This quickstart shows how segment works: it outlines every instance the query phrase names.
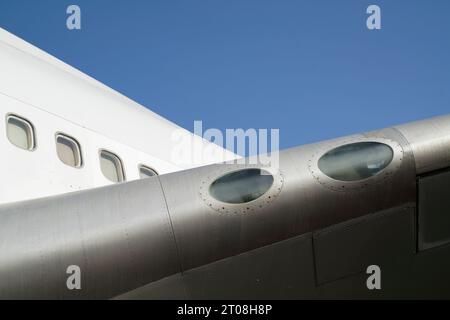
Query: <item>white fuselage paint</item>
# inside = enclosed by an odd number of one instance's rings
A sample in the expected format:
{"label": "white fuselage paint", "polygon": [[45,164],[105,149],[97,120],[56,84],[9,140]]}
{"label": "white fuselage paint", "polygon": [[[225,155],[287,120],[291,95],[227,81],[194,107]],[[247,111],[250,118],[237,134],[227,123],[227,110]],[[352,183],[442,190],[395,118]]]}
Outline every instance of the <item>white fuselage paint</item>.
{"label": "white fuselage paint", "polygon": [[[105,149],[114,153],[122,160],[127,181],[139,178],[138,166],[143,165],[153,168],[160,174],[168,173],[214,162],[235,159],[235,154],[226,151],[225,159],[214,159],[190,165],[181,165],[172,159],[171,151],[177,142],[171,139],[175,130],[184,130],[203,145],[210,144],[201,138],[190,133],[95,80],[0,28],[0,178],[0,204],[38,198],[112,184],[101,173],[99,158],[99,149]],[[25,151],[9,143],[6,132],[6,117],[10,114],[14,114],[29,120],[35,128],[36,142],[37,148],[33,151]],[[63,133],[76,139],[81,146],[83,159],[83,168],[73,168],[62,163],[56,154],[55,133]]]}

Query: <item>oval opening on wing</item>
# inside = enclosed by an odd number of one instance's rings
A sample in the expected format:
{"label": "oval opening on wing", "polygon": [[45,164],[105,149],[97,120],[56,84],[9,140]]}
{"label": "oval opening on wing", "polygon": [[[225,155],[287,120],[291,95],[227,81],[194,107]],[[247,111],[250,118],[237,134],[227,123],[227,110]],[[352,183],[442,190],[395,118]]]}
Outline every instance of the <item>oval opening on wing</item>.
{"label": "oval opening on wing", "polygon": [[365,179],[373,176],[379,173],[389,165],[393,159],[394,153],[392,148],[384,143],[374,142],[359,142],[341,146],[331,150],[324,154],[318,161],[318,167],[324,174],[333,179],[341,181],[356,181]]}
{"label": "oval opening on wing", "polygon": [[264,170],[256,168],[252,168],[250,169],[245,169],[228,173],[217,179],[210,185],[209,192],[212,197],[222,202],[232,204],[241,204],[250,202],[259,198],[269,190],[273,184],[274,180],[273,176],[268,172]]}

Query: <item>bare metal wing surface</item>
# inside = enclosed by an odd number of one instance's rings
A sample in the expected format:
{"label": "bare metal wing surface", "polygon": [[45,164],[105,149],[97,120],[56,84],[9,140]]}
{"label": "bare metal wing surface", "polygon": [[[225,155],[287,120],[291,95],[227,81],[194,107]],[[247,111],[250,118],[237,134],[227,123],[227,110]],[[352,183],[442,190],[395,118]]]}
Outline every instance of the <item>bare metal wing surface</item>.
{"label": "bare metal wing surface", "polygon": [[[444,116],[303,146],[279,152],[279,166],[266,166],[253,162],[202,163],[184,168],[173,162],[170,156],[170,134],[178,127],[7,33],[2,31],[0,35],[0,112],[7,121],[0,121],[0,131],[16,130],[14,138],[0,137],[1,158],[9,163],[0,167],[2,178],[0,197],[0,299],[291,299],[314,298],[450,298],[450,290],[450,116]],[[77,159],[62,164],[56,155],[54,143],[60,133],[77,139],[84,159],[83,167],[72,168]],[[369,290],[367,269],[375,265],[381,270],[381,289]],[[75,265],[81,272],[81,287],[75,291],[68,288],[68,269]],[[105,175],[99,155],[108,150],[109,164],[121,168],[121,175]],[[139,180],[138,166],[143,163],[158,167],[161,175]],[[23,140],[17,139],[17,133],[28,131],[36,135]],[[112,109],[117,116],[97,119]],[[120,182],[112,185],[107,176]],[[227,160],[235,159],[235,155],[228,153]]]}

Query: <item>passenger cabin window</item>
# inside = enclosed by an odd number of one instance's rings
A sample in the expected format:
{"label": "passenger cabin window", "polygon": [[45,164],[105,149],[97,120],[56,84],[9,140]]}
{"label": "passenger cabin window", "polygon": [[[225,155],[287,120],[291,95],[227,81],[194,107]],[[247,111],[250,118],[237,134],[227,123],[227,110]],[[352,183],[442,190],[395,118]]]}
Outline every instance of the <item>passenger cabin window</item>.
{"label": "passenger cabin window", "polygon": [[26,150],[31,151],[35,148],[34,129],[30,122],[22,118],[10,114],[7,118],[7,136],[10,142],[14,145],[22,149]]}
{"label": "passenger cabin window", "polygon": [[270,189],[274,181],[273,175],[263,170],[255,168],[250,169],[245,169],[229,173],[217,179],[210,185],[209,190],[210,195],[219,201],[232,204],[240,204],[249,202],[258,199]]}
{"label": "passenger cabin window", "polygon": [[109,180],[116,183],[126,180],[125,179],[122,163],[118,156],[108,151],[102,150],[100,153],[100,160],[101,170],[104,176]]}
{"label": "passenger cabin window", "polygon": [[326,153],[319,159],[318,164],[319,169],[326,175],[333,179],[343,181],[355,181],[368,178],[377,174],[390,164],[394,155],[392,148],[385,144],[377,142],[360,142],[344,145],[336,148]]}
{"label": "passenger cabin window", "polygon": [[149,167],[141,165],[139,167],[139,174],[141,179],[143,179],[158,175],[158,173],[154,170]]}
{"label": "passenger cabin window", "polygon": [[81,149],[79,143],[74,139],[68,136],[61,134],[56,134],[56,143],[57,153],[60,160],[65,164],[72,167],[79,168],[82,166],[82,160]]}

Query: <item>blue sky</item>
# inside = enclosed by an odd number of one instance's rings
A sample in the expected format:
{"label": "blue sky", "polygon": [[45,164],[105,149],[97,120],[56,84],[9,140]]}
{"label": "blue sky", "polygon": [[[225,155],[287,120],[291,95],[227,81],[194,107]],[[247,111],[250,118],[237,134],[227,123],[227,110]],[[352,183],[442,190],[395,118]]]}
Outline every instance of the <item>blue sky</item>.
{"label": "blue sky", "polygon": [[[44,0],[0,0],[0,26],[19,36],[178,124],[192,131],[194,120],[202,120],[205,128],[280,128],[280,147],[284,148],[358,132],[370,130],[450,112],[450,0],[425,1],[323,0],[300,1],[230,0],[192,0],[186,1],[158,0],[147,1],[91,0],[82,1]],[[69,4],[78,4],[82,11],[82,31],[69,31],[66,27],[66,9]],[[370,31],[366,28],[366,8],[371,4],[380,5],[382,12],[382,30]]]}

